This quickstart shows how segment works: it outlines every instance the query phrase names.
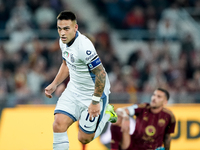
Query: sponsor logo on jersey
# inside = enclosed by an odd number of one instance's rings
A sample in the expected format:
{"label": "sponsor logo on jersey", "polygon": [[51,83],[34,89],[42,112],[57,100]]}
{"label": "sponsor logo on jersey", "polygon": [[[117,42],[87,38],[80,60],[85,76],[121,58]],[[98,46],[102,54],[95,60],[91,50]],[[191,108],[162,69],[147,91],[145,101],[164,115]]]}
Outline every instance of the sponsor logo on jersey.
{"label": "sponsor logo on jersey", "polygon": [[94,53],[88,57],[86,57],[86,60],[88,60],[92,58],[97,54]]}
{"label": "sponsor logo on jersey", "polygon": [[155,127],[151,125],[150,125],[146,127],[145,130],[145,131],[148,136],[152,136],[155,135],[156,131]]}

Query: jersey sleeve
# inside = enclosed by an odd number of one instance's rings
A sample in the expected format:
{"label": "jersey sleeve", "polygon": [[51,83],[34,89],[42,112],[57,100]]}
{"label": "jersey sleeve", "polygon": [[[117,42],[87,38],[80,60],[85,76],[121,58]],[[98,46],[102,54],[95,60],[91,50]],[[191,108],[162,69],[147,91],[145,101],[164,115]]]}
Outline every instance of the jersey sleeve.
{"label": "jersey sleeve", "polygon": [[147,104],[145,103],[141,103],[143,104],[137,104],[138,107],[135,109],[135,115],[137,116],[146,108]]}
{"label": "jersey sleeve", "polygon": [[94,46],[90,40],[86,37],[85,36],[84,43],[82,45],[81,50],[82,48],[80,55],[80,57],[81,61],[88,65],[89,69],[92,70],[101,64],[101,61],[98,55]]}
{"label": "jersey sleeve", "polygon": [[175,117],[172,113],[170,116],[170,121],[166,129],[165,133],[170,133],[168,134],[173,133],[174,133],[176,122]]}

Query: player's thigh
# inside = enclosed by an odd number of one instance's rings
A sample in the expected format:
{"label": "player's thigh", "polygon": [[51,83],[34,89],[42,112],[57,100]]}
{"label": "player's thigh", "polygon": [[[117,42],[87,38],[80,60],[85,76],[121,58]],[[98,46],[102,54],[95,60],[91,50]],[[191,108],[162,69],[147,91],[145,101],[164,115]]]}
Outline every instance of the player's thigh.
{"label": "player's thigh", "polygon": [[74,121],[68,116],[64,114],[58,113],[56,113],[54,117],[54,119],[53,128],[55,132],[58,131],[56,132],[62,131],[66,131],[69,127],[70,126],[72,125]]}
{"label": "player's thigh", "polygon": [[78,137],[79,141],[83,143],[84,144],[86,144],[92,140],[94,136],[95,130],[97,126],[97,121],[98,123],[99,116],[97,117],[95,117],[91,120],[89,119],[88,106],[79,105],[79,107],[81,111],[80,117],[79,120],[79,128]]}
{"label": "player's thigh", "polygon": [[93,140],[95,133],[90,133],[90,134],[83,132],[79,127],[78,137],[79,141],[86,140],[87,142],[85,143],[87,143]]}
{"label": "player's thigh", "polygon": [[99,117],[100,116],[92,118],[92,120],[89,119],[89,115],[88,110],[87,108],[83,110],[80,117],[79,124],[79,129],[78,138],[79,140],[84,139],[90,139],[92,140],[94,136],[95,130],[96,129]]}
{"label": "player's thigh", "polygon": [[81,102],[77,102],[78,97],[72,92],[68,90],[65,90],[59,98],[57,102],[56,107],[54,111],[54,114],[62,114],[66,115],[71,118],[74,122],[78,120],[79,120],[81,112],[81,111],[79,104],[80,105],[79,103]]}
{"label": "player's thigh", "polygon": [[98,127],[101,120],[104,115],[106,106],[108,102],[108,98],[106,95],[100,102],[101,110],[101,114],[97,117],[92,118],[92,120],[89,119],[89,117],[88,108],[86,108],[82,111],[81,112],[80,118],[79,121],[79,139],[85,138],[86,139],[90,139],[91,137],[93,138],[95,132]]}
{"label": "player's thigh", "polygon": [[68,129],[68,128],[73,122],[77,121],[80,117],[81,112],[76,102],[76,97],[69,91],[65,90],[59,98],[59,101],[58,99],[56,107],[54,111],[55,118],[54,125],[53,125],[55,130],[60,130],[57,132],[62,132]]}

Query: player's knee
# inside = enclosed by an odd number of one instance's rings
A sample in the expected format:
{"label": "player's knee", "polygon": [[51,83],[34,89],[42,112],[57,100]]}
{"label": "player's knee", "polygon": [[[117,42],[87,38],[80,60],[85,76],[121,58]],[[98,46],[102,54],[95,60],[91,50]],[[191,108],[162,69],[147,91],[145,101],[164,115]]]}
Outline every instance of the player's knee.
{"label": "player's knee", "polygon": [[55,120],[53,124],[53,131],[56,132],[65,132],[67,129],[65,125],[61,122]]}
{"label": "player's knee", "polygon": [[88,144],[91,140],[92,142],[92,138],[90,141],[90,139],[82,138],[78,138],[79,141],[83,144]]}
{"label": "player's knee", "polygon": [[90,137],[78,136],[78,140],[83,144],[87,144],[93,140],[93,137]]}

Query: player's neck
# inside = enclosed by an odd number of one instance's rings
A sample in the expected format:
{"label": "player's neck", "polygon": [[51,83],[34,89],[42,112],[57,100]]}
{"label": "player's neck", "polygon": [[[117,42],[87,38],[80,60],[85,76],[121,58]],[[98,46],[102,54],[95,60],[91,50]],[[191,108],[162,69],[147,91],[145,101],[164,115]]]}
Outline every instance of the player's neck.
{"label": "player's neck", "polygon": [[68,47],[72,45],[75,40],[75,36],[71,41],[67,43],[67,45]]}
{"label": "player's neck", "polygon": [[78,32],[76,32],[74,38],[69,42],[67,44],[68,47],[72,45],[77,37],[78,37]]}
{"label": "player's neck", "polygon": [[164,108],[163,107],[153,108],[153,107],[150,109],[152,113],[156,114],[160,112],[162,112],[160,111]]}

